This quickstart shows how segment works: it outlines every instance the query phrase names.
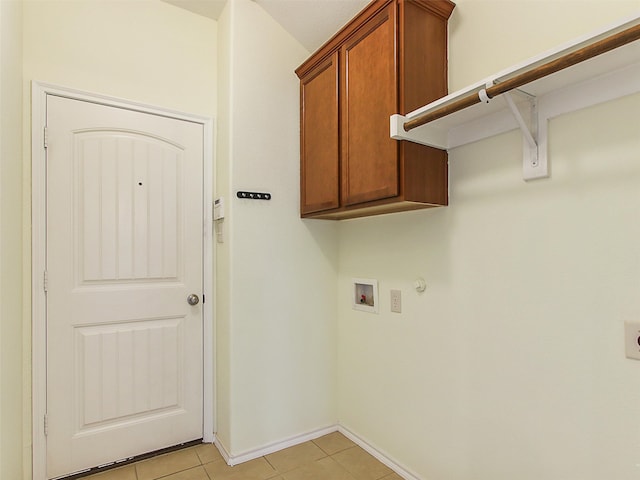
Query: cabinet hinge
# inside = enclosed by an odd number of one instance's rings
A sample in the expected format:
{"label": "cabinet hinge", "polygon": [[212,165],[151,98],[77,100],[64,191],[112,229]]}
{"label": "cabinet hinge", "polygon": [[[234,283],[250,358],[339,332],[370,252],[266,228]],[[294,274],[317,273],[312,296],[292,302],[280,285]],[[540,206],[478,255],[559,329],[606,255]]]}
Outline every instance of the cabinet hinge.
{"label": "cabinet hinge", "polygon": [[43,273],[43,289],[46,294],[48,291],[48,272],[46,269]]}
{"label": "cabinet hinge", "polygon": [[43,421],[44,427],[44,435],[47,436],[48,434],[48,414],[45,414],[44,417],[44,423]]}
{"label": "cabinet hinge", "polygon": [[45,149],[48,148],[48,127],[45,126],[44,128],[43,135],[43,141],[44,145],[43,145]]}

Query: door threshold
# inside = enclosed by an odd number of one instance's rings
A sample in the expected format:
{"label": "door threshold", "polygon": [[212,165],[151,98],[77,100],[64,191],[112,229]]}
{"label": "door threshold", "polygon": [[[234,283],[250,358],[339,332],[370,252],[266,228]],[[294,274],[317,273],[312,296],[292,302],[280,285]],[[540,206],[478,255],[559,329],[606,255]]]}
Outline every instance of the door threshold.
{"label": "door threshold", "polygon": [[85,477],[131,464],[176,451],[198,445],[203,444],[203,438],[198,439],[157,450],[143,454],[131,457],[100,466],[81,471],[67,476],[59,477],[52,480],[73,480],[80,479]]}

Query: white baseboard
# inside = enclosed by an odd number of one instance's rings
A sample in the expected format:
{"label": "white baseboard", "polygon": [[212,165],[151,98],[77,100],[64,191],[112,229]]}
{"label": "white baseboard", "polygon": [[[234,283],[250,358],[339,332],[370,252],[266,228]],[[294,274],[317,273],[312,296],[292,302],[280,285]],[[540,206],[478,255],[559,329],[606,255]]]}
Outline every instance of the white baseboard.
{"label": "white baseboard", "polygon": [[229,454],[227,449],[222,443],[216,435],[214,433],[214,437],[213,442],[219,452],[223,458],[226,463],[230,465],[229,461],[230,457],[230,454]]}
{"label": "white baseboard", "polygon": [[245,452],[237,455],[232,455],[228,453],[226,448],[217,439],[215,443],[217,447],[227,464],[231,466],[237,465],[296,445],[310,441],[338,430],[338,426],[334,425],[319,429],[303,434],[294,436],[281,441],[270,444],[254,449]]}
{"label": "white baseboard", "polygon": [[350,430],[346,427],[339,425],[338,427],[338,431],[355,443],[385,465],[391,469],[405,480],[422,480],[419,476],[403,467],[395,461],[388,455],[379,449],[369,443]]}
{"label": "white baseboard", "polygon": [[214,435],[214,443],[225,461],[228,465],[233,466],[306,442],[337,431],[341,433],[385,465],[391,469],[405,480],[422,480],[420,477],[403,467],[382,451],[369,443],[350,430],[346,427],[341,425],[333,425],[296,436],[236,455],[231,455],[219,439]]}

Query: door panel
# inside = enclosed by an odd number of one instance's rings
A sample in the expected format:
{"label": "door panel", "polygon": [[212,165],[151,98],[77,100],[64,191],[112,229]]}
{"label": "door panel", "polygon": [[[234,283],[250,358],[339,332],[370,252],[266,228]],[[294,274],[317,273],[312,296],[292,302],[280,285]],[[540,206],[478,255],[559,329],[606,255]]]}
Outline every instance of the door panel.
{"label": "door panel", "polygon": [[389,137],[389,117],[397,111],[396,16],[396,3],[392,3],[365,23],[341,48],[343,62],[341,75],[342,89],[342,204],[351,205],[396,196],[399,192],[398,179],[399,175],[398,142]]}
{"label": "door panel", "polygon": [[180,341],[183,319],[166,319],[119,323],[112,325],[89,326],[77,328],[75,341],[77,368],[77,396],[78,414],[76,423],[78,430],[85,433],[100,428],[121,425],[147,412],[166,413],[180,408],[180,382],[177,368],[178,360],[183,353]]}
{"label": "door panel", "polygon": [[338,63],[338,53],[336,52],[317,67],[302,78],[301,85],[301,213],[305,214],[339,207],[339,137]]}
{"label": "door panel", "polygon": [[82,267],[81,282],[159,279],[176,279],[178,272],[178,239],[182,237],[180,213],[183,207],[183,192],[180,177],[183,166],[183,152],[174,145],[141,135],[104,131],[77,134],[75,147],[78,154],[78,178],[75,195],[79,199],[77,223],[80,237],[79,263]]}
{"label": "door panel", "polygon": [[47,151],[47,266],[49,282],[47,297],[47,410],[48,421],[47,454],[47,476],[52,478],[202,437],[202,305],[190,306],[185,299],[190,293],[202,294],[202,259],[203,191],[202,187],[203,125],[124,109],[50,96],[47,101],[48,146]]}

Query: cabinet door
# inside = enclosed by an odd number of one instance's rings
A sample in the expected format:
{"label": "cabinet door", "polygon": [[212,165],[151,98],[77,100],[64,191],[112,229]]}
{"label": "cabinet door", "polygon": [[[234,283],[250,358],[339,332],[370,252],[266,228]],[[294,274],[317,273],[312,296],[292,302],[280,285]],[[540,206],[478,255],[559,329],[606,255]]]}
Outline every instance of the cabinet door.
{"label": "cabinet door", "polygon": [[338,125],[339,121],[338,102],[338,52],[335,53],[301,79],[301,214],[310,213],[339,207],[339,136]]}
{"label": "cabinet door", "polygon": [[396,196],[399,192],[399,167],[398,144],[389,135],[389,116],[397,111],[396,16],[396,3],[392,2],[356,31],[342,47],[342,101],[342,205],[349,205]]}

